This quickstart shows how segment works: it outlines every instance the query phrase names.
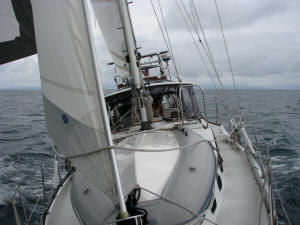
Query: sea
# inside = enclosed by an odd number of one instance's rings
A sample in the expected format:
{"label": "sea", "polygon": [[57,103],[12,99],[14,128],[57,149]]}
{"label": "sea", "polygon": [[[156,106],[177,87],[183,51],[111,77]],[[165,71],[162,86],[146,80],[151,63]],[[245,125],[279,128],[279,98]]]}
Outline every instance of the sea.
{"label": "sea", "polygon": [[[0,90],[0,225],[15,225],[14,211],[11,202],[12,197],[16,202],[16,207],[23,225],[25,220],[20,197],[16,191],[19,186],[23,197],[27,217],[31,219],[29,224],[39,224],[42,213],[52,192],[52,182],[54,162],[54,155],[44,119],[41,90]],[[231,90],[225,90],[221,101],[219,93],[213,90],[205,90],[204,94],[206,114],[209,120],[223,123],[228,128],[227,115],[224,110],[224,106],[227,102],[232,105],[230,110],[236,121],[240,120],[242,113],[245,118],[247,131],[252,139],[255,147],[260,149],[264,162],[268,156],[267,147],[271,156],[274,176],[273,180],[277,185],[280,195],[293,225],[300,224],[300,90],[238,90],[237,94]],[[280,224],[288,224],[279,200],[279,195],[274,192]],[[203,115],[205,114],[202,95],[198,91],[199,103]],[[45,199],[42,194],[42,185],[41,166],[43,170],[45,184]],[[61,167],[63,172],[63,159],[60,157]],[[256,130],[256,139],[253,131]],[[215,96],[219,96],[216,100]]]}

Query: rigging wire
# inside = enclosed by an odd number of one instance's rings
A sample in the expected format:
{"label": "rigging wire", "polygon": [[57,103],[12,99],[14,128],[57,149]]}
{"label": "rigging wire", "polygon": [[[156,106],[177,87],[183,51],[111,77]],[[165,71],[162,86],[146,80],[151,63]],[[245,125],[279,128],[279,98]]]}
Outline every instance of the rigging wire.
{"label": "rigging wire", "polygon": [[[227,100],[229,99],[224,91],[225,89],[220,78],[213,58],[212,53],[209,46],[204,30],[201,22],[198,15],[197,17],[196,17],[198,21],[197,21],[199,25],[203,38],[205,42],[205,45],[203,43],[201,40],[199,33],[197,33],[197,27],[193,22],[187,10],[185,5],[182,0],[179,0],[190,22],[194,28],[195,31],[197,36],[198,36],[199,41],[201,44],[210,62],[215,73],[220,86],[222,91],[222,93],[225,97],[225,101],[228,108],[228,110],[230,113],[231,115],[231,111]],[[197,13],[197,11],[194,12]],[[206,48],[205,46],[206,45]]]}
{"label": "rigging wire", "polygon": [[[222,100],[222,96],[218,89],[214,80],[212,74],[209,69],[207,63],[206,63],[202,53],[197,43],[189,25],[181,9],[178,4],[177,0],[175,0],[175,2],[177,5],[180,13],[189,32],[189,33],[193,40],[194,44],[196,47],[199,54],[204,65],[207,72],[208,73],[213,85],[215,89],[219,95]],[[198,40],[201,42],[201,39]]]}
{"label": "rigging wire", "polygon": [[[200,56],[210,78],[215,89],[216,90],[219,97],[221,101],[222,102],[226,102],[223,98],[223,97],[216,85],[215,80],[214,82],[213,76],[208,67],[207,63],[206,63],[202,53],[200,49],[188,23],[181,9],[178,4],[177,0],[175,0],[175,2],[177,5],[180,13],[190,34],[191,38],[192,37],[194,44],[195,45]],[[228,110],[226,110],[228,117],[230,117],[228,113]],[[199,39],[199,43],[200,41],[201,43],[201,39]],[[227,109],[226,105],[225,108],[226,109]],[[199,38],[199,36],[197,37]]]}
{"label": "rigging wire", "polygon": [[[172,57],[174,60],[175,62],[175,58],[174,56],[172,47],[171,42],[170,40],[168,31],[164,17],[164,16],[160,2],[160,0],[156,0],[158,1],[159,8],[161,15],[163,23],[167,38],[171,52]],[[176,67],[177,74],[178,76],[178,72]]]}
{"label": "rigging wire", "polygon": [[[200,33],[197,33],[198,28],[197,27],[193,22],[189,13],[185,5],[182,0],[179,0],[189,20],[192,25],[200,43],[202,46],[206,55],[209,60],[216,75],[218,81],[221,88],[222,93],[225,98],[224,101],[226,103],[226,107],[228,112],[230,115],[231,118],[232,116],[231,109],[229,104],[228,103],[228,97],[225,92],[225,89],[221,80],[213,58],[213,56],[208,43],[202,24],[196,8],[195,6],[190,8],[193,9],[194,7],[194,13],[197,15],[195,16],[200,28],[203,38],[205,42],[205,45],[203,43],[199,34]],[[178,0],[175,0],[176,3],[178,8],[180,9],[180,7],[177,1]]]}
{"label": "rigging wire", "polygon": [[[204,31],[202,24],[200,21],[199,17],[195,17],[198,18],[198,23],[200,27],[202,34],[203,38],[205,42],[206,48],[204,45],[200,36],[198,32],[198,28],[196,23],[193,23],[193,21],[189,13],[188,12],[186,7],[182,0],[179,0],[190,22],[194,28],[195,32],[198,37],[199,42],[200,42],[204,49],[211,64],[212,65],[215,72],[218,78],[218,72],[216,68],[215,63],[213,59],[212,53],[209,47],[209,45],[205,34]],[[223,85],[221,81],[219,81],[220,87],[222,87],[224,89]],[[177,0],[176,1],[177,3]]]}
{"label": "rigging wire", "polygon": [[232,65],[230,58],[228,49],[226,39],[224,33],[223,27],[220,14],[217,2],[217,0],[214,0],[217,13],[220,26],[225,47],[227,56],[228,62],[230,69],[231,73],[234,86],[235,92],[236,97],[239,109],[240,109],[240,113],[241,113],[241,109],[240,102],[237,92],[236,82],[235,82],[233,70]]}
{"label": "rigging wire", "polygon": [[[178,79],[180,83],[181,81],[181,79],[180,79],[178,70],[176,64],[172,49],[171,43],[166,40],[168,39],[166,39],[164,31],[160,21],[159,20],[158,15],[156,11],[155,7],[152,0],[149,0],[153,9],[157,21],[161,32],[165,43],[168,50],[171,55],[171,58],[173,65],[174,68],[177,76],[177,80]],[[164,18],[162,14],[162,18],[164,22]]]}

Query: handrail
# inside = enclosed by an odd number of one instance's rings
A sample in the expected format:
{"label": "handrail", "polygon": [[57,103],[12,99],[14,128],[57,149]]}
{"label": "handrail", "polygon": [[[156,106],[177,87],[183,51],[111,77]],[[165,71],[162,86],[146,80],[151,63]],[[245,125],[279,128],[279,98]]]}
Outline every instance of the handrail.
{"label": "handrail", "polygon": [[216,104],[216,123],[219,124],[219,113],[217,101],[216,100],[217,100],[215,97]]}
{"label": "handrail", "polygon": [[205,118],[207,125],[208,128],[208,119],[206,105],[205,95],[204,91],[199,85],[195,84],[192,86],[198,87],[200,90],[202,94],[203,106]]}

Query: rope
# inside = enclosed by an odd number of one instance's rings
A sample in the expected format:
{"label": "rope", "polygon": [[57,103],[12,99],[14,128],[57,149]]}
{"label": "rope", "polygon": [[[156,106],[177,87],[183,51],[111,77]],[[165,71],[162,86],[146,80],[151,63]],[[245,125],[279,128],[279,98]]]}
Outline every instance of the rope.
{"label": "rope", "polygon": [[224,33],[222,24],[220,15],[219,10],[217,3],[217,0],[215,0],[215,4],[217,13],[220,26],[222,34],[225,47],[228,61],[231,73],[234,86],[235,89],[235,93],[237,101],[240,111],[241,114],[241,109],[240,102],[237,92],[236,83],[234,77],[234,75],[231,62],[229,55],[229,53],[226,40]]}
{"label": "rope", "polygon": [[207,142],[215,142],[215,140],[201,140],[194,143],[182,146],[172,148],[155,150],[153,149],[141,149],[124,147],[116,146],[108,146],[98,149],[94,151],[89,152],[75,155],[69,156],[66,157],[69,158],[69,159],[92,155],[103,151],[105,150],[116,149],[129,151],[138,152],[166,152],[171,151],[180,150],[196,145],[200,143]]}
{"label": "rope", "polygon": [[147,117],[148,121],[153,122],[153,110],[152,106],[153,102],[153,97],[152,99],[151,95],[143,97],[142,98],[143,104],[144,104],[146,109],[147,115]]}
{"label": "rope", "polygon": [[241,122],[241,118],[240,120],[236,127],[227,135],[221,135],[224,137],[219,138],[214,139],[216,140],[210,140],[206,139],[200,140],[191,144],[180,146],[172,148],[155,150],[153,149],[142,149],[132,148],[117,146],[107,146],[93,151],[75,155],[69,156],[67,156],[65,157],[69,159],[92,155],[103,151],[105,150],[116,149],[129,151],[138,152],[166,152],[171,151],[180,150],[191,147],[204,142],[211,143],[221,141],[226,139],[227,137],[232,135],[232,133],[234,133]]}
{"label": "rope", "polygon": [[138,202],[140,198],[141,193],[141,189],[139,187],[134,189],[128,194],[128,196],[126,202],[126,207],[128,212],[131,216],[138,215],[142,215],[141,219],[143,220],[143,224],[147,224],[148,223],[148,219],[147,218],[148,214],[147,210],[143,209],[144,208],[137,207]]}
{"label": "rope", "polygon": [[[216,223],[208,219],[196,212],[186,207],[185,207],[178,203],[168,199],[147,189],[142,187],[140,187],[140,189],[152,194],[178,207],[183,209],[188,212],[198,217],[211,223],[212,224],[217,225]],[[191,225],[195,223],[196,222],[192,223],[191,224]],[[198,220],[195,221],[198,222]]]}

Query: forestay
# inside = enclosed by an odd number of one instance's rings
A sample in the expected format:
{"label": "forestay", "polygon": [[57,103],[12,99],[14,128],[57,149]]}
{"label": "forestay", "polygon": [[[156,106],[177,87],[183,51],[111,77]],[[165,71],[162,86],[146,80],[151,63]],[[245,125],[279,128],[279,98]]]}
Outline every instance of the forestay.
{"label": "forestay", "polygon": [[92,0],[92,5],[94,10],[104,38],[111,55],[114,62],[117,73],[121,78],[129,77],[129,65],[126,60],[126,56],[128,55],[126,43],[121,20],[120,11],[116,0]]}
{"label": "forestay", "polygon": [[71,156],[90,152],[103,147],[108,146],[107,135],[104,128],[104,117],[103,113],[106,109],[102,111],[100,107],[98,91],[96,76],[94,69],[91,43],[89,42],[89,38],[82,0],[32,0],[34,22],[36,33],[36,38],[40,71],[45,116],[48,130],[51,137],[54,143],[64,154],[66,158],[70,157],[73,165],[84,176],[97,187],[113,199],[115,195],[112,171],[110,159],[108,151],[102,151],[101,153],[73,158]]}

